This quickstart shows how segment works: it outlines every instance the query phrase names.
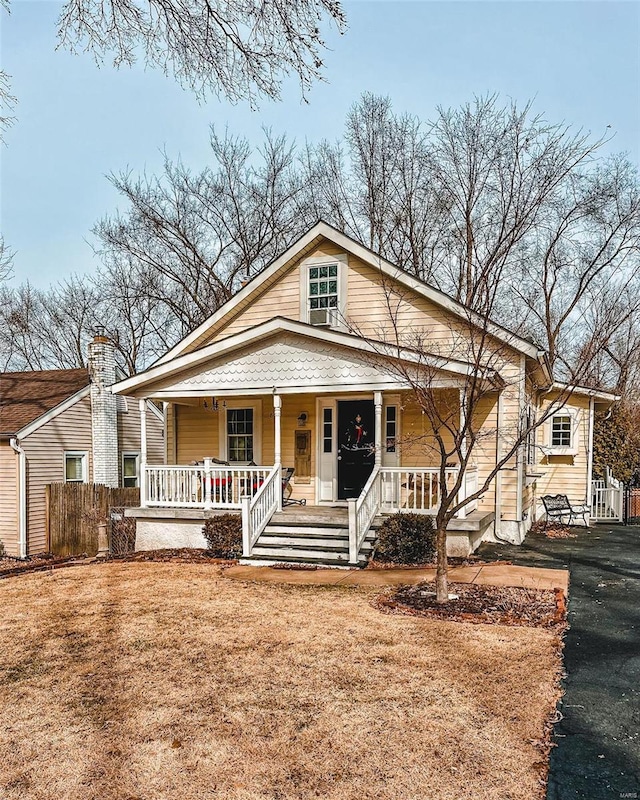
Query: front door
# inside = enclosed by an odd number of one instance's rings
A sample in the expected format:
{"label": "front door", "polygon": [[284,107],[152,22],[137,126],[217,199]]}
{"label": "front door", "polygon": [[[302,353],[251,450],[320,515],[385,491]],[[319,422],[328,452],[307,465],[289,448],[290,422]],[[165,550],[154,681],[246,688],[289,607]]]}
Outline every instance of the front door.
{"label": "front door", "polygon": [[375,433],[374,404],[372,400],[358,400],[356,401],[339,401],[337,417],[338,431],[338,499],[342,500],[359,497],[373,469],[375,462]]}

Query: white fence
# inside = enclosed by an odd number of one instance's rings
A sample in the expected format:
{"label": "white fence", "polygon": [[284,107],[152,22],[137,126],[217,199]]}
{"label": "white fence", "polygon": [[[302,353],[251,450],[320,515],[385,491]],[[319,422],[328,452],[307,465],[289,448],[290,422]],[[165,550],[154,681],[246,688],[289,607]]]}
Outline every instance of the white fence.
{"label": "white fence", "polygon": [[597,521],[623,521],[624,513],[624,487],[616,479],[610,479],[608,487],[603,480],[596,480],[592,481],[591,492],[591,510],[590,515],[592,520]]}

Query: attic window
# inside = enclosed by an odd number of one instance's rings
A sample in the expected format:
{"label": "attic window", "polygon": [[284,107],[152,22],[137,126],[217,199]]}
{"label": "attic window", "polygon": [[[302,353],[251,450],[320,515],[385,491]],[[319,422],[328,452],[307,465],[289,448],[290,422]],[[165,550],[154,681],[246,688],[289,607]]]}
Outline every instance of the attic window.
{"label": "attic window", "polygon": [[308,322],[313,325],[333,325],[337,317],[337,312],[339,305],[339,295],[338,264],[331,264],[309,267],[308,288]]}

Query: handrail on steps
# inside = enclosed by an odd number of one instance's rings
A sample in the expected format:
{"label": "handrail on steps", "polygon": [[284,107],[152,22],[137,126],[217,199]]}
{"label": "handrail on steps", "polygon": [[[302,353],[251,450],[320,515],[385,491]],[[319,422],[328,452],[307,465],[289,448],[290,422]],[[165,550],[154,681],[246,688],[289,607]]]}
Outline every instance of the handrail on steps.
{"label": "handrail on steps", "polygon": [[357,565],[359,553],[365,538],[374,519],[379,512],[381,504],[380,489],[380,479],[381,467],[376,464],[359,497],[348,500],[349,522],[349,562]]}
{"label": "handrail on steps", "polygon": [[242,514],[243,558],[250,557],[254,546],[275,512],[282,509],[282,494],[281,465],[276,463],[253,497],[245,496],[241,498]]}

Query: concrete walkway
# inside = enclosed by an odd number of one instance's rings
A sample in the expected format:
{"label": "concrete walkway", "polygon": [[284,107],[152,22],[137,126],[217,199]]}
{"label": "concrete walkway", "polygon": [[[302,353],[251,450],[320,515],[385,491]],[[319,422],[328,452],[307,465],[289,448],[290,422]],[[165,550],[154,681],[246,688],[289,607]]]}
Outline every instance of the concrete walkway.
{"label": "concrete walkway", "polygon": [[568,609],[569,628],[565,639],[564,662],[567,676],[564,682],[565,694],[559,707],[562,717],[554,730],[555,746],[551,753],[547,800],[618,800],[622,798],[640,799],[640,526],[598,526],[588,531],[576,527],[576,539],[549,540],[539,536],[528,536],[521,547],[502,545],[481,545],[479,555],[484,558],[509,559],[520,565],[570,569],[571,591]]}
{"label": "concrete walkway", "polygon": [[[383,570],[303,569],[278,569],[267,567],[237,565],[223,570],[224,577],[237,580],[300,585],[325,585],[371,587],[380,587],[411,584],[435,580],[435,569],[387,569]],[[494,564],[480,565],[474,566],[454,567],[449,570],[449,581],[485,585],[547,589],[562,588],[566,596],[568,588],[568,570]]]}

